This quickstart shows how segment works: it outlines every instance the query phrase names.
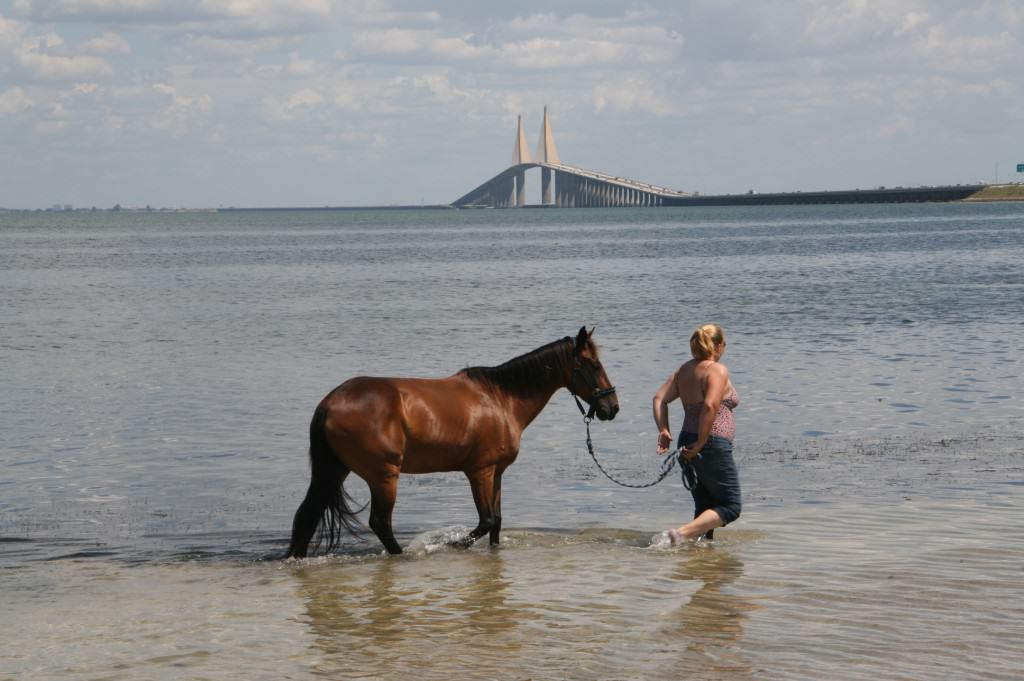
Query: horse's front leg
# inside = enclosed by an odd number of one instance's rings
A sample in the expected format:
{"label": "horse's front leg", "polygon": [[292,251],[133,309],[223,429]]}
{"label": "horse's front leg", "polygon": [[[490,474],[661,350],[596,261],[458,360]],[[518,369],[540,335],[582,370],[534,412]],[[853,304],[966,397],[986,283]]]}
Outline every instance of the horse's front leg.
{"label": "horse's front leg", "polygon": [[477,527],[461,540],[454,543],[467,548],[473,545],[480,537],[492,531],[495,526],[494,501],[494,490],[496,475],[494,466],[477,469],[466,472],[471,488],[479,519]]}
{"label": "horse's front leg", "polygon": [[503,469],[501,467],[495,472],[492,496],[492,524],[490,528],[490,533],[489,542],[491,546],[495,546],[499,544],[499,539],[502,519],[501,510],[501,484]]}

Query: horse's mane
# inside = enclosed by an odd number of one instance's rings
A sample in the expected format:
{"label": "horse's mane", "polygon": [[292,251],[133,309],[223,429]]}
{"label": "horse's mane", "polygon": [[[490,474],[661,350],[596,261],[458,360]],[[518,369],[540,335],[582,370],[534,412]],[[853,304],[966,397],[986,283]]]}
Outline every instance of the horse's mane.
{"label": "horse's mane", "polygon": [[522,395],[529,394],[535,391],[540,383],[546,384],[552,372],[562,373],[570,363],[574,348],[574,342],[570,336],[566,337],[509,360],[500,365],[491,367],[481,366],[464,368],[460,373],[476,381],[488,382],[511,394]]}

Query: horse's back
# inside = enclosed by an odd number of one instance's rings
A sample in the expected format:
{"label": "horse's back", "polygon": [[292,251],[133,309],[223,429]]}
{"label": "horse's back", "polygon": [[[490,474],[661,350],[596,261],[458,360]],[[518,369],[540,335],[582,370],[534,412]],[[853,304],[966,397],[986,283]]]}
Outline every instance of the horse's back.
{"label": "horse's back", "polygon": [[324,398],[321,407],[327,410],[326,425],[330,439],[334,440],[340,456],[345,459],[353,450],[362,452],[361,456],[377,456],[398,466],[404,472],[418,473],[462,469],[467,458],[477,448],[481,433],[495,428],[494,420],[504,418],[493,397],[471,380],[458,374],[442,379],[402,378],[359,376],[346,381]]}

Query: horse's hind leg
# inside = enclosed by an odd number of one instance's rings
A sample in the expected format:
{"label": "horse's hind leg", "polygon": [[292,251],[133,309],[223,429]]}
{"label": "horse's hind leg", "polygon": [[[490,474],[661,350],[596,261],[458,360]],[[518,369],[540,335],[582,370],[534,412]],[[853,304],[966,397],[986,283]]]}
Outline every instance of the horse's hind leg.
{"label": "horse's hind leg", "polygon": [[385,479],[381,482],[371,486],[371,510],[368,524],[390,554],[401,554],[403,550],[394,537],[392,527],[392,515],[397,493],[398,475]]}
{"label": "horse's hind leg", "polygon": [[307,554],[309,545],[321,520],[322,515],[327,506],[327,500],[322,496],[314,483],[307,492],[306,496],[299,507],[294,518],[291,542],[286,557],[305,558]]}

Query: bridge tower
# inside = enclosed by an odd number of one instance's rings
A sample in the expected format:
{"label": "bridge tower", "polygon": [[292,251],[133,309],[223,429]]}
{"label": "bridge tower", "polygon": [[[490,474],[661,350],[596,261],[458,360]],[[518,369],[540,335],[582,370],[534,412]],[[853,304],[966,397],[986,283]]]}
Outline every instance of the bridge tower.
{"label": "bridge tower", "polygon": [[[543,121],[539,140],[534,160],[539,163],[556,164],[560,163],[548,117],[547,106],[544,106]],[[553,204],[552,189],[552,172],[550,168],[542,167],[542,204],[547,205]]]}
{"label": "bridge tower", "polygon": [[[517,118],[517,125],[516,142],[513,156],[512,165],[517,166],[531,163],[531,160],[522,125],[521,114]],[[526,205],[525,174],[525,169],[520,168],[515,172],[515,198],[514,205],[521,207]]]}

